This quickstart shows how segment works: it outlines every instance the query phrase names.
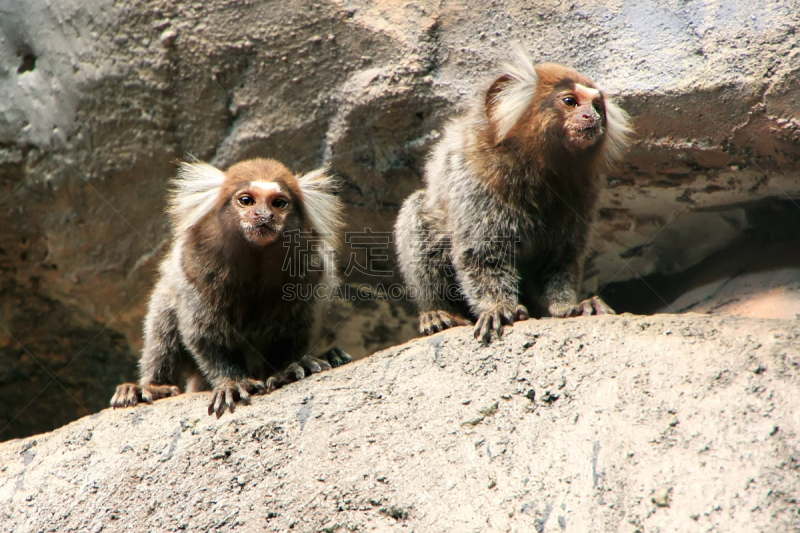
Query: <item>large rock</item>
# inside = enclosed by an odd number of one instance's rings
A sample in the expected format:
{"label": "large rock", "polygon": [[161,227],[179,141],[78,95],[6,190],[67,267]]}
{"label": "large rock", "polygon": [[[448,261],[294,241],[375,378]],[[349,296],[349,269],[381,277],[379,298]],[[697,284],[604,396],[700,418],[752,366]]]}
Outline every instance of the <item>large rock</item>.
{"label": "large rock", "polygon": [[0,445],[0,525],[4,531],[210,531],[385,531],[392,527],[429,532],[447,531],[800,532],[800,420],[797,414],[797,393],[800,382],[800,336],[796,322],[693,315],[622,316],[583,319],[528,321],[515,325],[501,341],[480,348],[466,327],[411,342],[289,386],[218,419],[205,415],[210,393],[199,393],[124,410],[107,410],[50,433]]}
{"label": "large rock", "polygon": [[[523,42],[535,59],[568,63],[594,77],[635,116],[637,137],[627,160],[607,178],[585,289],[655,273],[666,275],[684,271],[733,242],[755,224],[750,206],[771,198],[797,198],[800,192],[797,170],[800,159],[800,49],[797,45],[800,14],[791,0],[763,4],[745,0],[684,2],[496,1],[491,3],[300,0],[239,2],[0,0],[0,296],[0,367],[13,369],[0,375],[0,439],[51,429],[75,416],[52,415],[36,397],[39,387],[19,392],[27,382],[54,383],[74,413],[101,408],[117,379],[109,379],[89,398],[81,387],[60,379],[67,370],[79,376],[96,373],[96,364],[79,354],[92,338],[125,340],[111,356],[114,375],[133,377],[136,354],[141,346],[141,318],[169,230],[163,208],[166,181],[175,171],[174,161],[188,154],[225,166],[252,155],[276,157],[300,172],[328,162],[344,179],[350,231],[372,230],[368,240],[389,249],[389,257],[368,262],[365,249],[345,248],[341,262],[350,265],[352,253],[369,271],[347,270],[347,283],[370,286],[377,301],[336,303],[323,344],[337,343],[358,357],[413,337],[416,321],[408,309],[388,301],[398,279],[388,235],[401,201],[420,184],[422,164],[444,121],[466,103],[496,72],[512,41]],[[74,318],[70,327],[51,328],[49,319],[33,320],[42,304]],[[34,353],[23,339],[34,339],[53,348]],[[39,363],[24,362],[28,350]]]}

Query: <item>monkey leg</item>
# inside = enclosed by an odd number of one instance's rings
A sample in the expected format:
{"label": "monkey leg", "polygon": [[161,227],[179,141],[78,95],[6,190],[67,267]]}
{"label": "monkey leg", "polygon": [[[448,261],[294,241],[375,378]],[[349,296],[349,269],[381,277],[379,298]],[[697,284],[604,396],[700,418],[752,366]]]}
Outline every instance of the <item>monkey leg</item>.
{"label": "monkey leg", "polygon": [[437,228],[437,222],[424,211],[425,191],[421,190],[413,194],[405,201],[399,214],[395,230],[400,269],[407,286],[407,297],[414,302],[419,312],[419,332],[425,335],[430,335],[451,327],[472,324],[464,316],[469,315],[459,287],[455,279],[455,270],[451,256],[451,235]]}
{"label": "monkey leg", "polygon": [[162,278],[158,283],[151,298],[145,322],[145,334],[143,354],[139,364],[140,384],[126,383],[118,386],[110,404],[115,408],[134,406],[141,402],[151,403],[155,400],[181,394],[178,385],[180,375],[190,366],[194,366],[188,353],[181,343],[174,303],[174,294],[166,278]]}
{"label": "monkey leg", "polygon": [[504,325],[512,325],[517,321],[527,320],[529,316],[527,309],[520,304],[515,307],[502,303],[495,305],[490,309],[480,314],[474,332],[474,337],[481,340],[482,344],[488,344],[491,340],[491,333],[493,330],[498,338],[502,338],[504,331]]}
{"label": "monkey leg", "polygon": [[174,385],[139,385],[132,383],[126,383],[117,386],[116,391],[110,403],[113,408],[131,407],[143,402],[150,404],[155,400],[167,397],[176,396],[180,394],[180,388]]}
{"label": "monkey leg", "polygon": [[242,405],[250,405],[251,394],[263,394],[267,392],[267,388],[264,382],[248,378],[242,379],[227,379],[222,383],[214,387],[208,409],[209,416],[215,413],[218,419],[229,409],[232,414],[235,410],[237,401],[241,401]]}
{"label": "monkey leg", "polygon": [[595,296],[584,300],[577,304],[556,304],[550,306],[551,316],[558,317],[570,317],[613,314],[617,314],[603,301],[599,297]]}

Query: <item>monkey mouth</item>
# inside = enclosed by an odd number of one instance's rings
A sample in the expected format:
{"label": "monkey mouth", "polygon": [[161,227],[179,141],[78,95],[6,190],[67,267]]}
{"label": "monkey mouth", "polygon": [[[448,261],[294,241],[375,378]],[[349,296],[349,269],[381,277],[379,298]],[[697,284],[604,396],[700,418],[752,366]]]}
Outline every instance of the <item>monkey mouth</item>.
{"label": "monkey mouth", "polygon": [[580,148],[586,148],[594,144],[599,139],[602,134],[602,129],[599,124],[590,124],[583,127],[570,128],[568,131],[568,137],[571,144]]}
{"label": "monkey mouth", "polygon": [[589,124],[575,131],[576,135],[588,138],[598,137],[601,131],[599,124]]}
{"label": "monkey mouth", "polygon": [[275,225],[264,222],[264,223],[253,224],[245,228],[244,235],[250,241],[256,244],[266,244],[278,237],[280,230]]}

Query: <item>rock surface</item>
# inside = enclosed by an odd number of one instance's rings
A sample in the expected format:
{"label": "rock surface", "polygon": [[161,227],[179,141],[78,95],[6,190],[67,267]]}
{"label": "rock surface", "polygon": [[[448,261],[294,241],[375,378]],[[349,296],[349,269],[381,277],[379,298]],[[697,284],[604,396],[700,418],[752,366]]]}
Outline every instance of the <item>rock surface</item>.
{"label": "rock surface", "polygon": [[[370,288],[359,301],[337,302],[324,339],[360,357],[413,337],[415,317],[387,297],[398,282],[389,232],[401,201],[421,184],[422,163],[444,122],[490,80],[514,40],[525,44],[535,59],[567,63],[594,77],[635,116],[637,136],[628,158],[606,181],[585,288],[590,291],[649,274],[668,275],[684,271],[731,244],[757,224],[751,207],[772,198],[795,199],[800,195],[800,81],[799,12],[793,0],[758,3],[745,0],[634,2],[496,0],[492,3],[377,0],[328,0],[171,2],[163,0],[0,0],[0,281],[0,440],[50,429],[104,405],[120,375],[131,380],[141,342],[141,319],[168,233],[164,207],[165,182],[175,171],[174,161],[189,154],[225,166],[252,155],[276,157],[299,172],[327,163],[344,178],[350,232],[369,230],[378,252],[368,262],[367,251],[350,240],[342,255],[347,270],[347,283]],[[110,344],[103,378],[94,359],[80,354],[105,351]],[[39,312],[45,307],[62,320],[55,326]],[[91,394],[81,383],[95,383]]]}
{"label": "rock surface", "polygon": [[4,531],[176,531],[363,531],[374,530],[443,531],[800,532],[800,420],[796,403],[800,377],[800,332],[795,321],[682,315],[622,316],[583,319],[528,321],[515,325],[501,341],[479,348],[466,327],[407,343],[279,390],[217,420],[205,414],[209,393],[199,393],[124,410],[106,410],[47,434],[0,444],[0,528]]}

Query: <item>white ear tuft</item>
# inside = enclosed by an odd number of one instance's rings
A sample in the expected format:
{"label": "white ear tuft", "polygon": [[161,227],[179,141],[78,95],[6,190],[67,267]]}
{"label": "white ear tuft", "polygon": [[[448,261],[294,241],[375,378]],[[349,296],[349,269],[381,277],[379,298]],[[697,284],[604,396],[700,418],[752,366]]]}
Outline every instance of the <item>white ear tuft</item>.
{"label": "white ear tuft", "polygon": [[605,98],[605,106],[607,123],[606,142],[606,160],[608,165],[613,165],[617,162],[622,159],[630,143],[630,137],[633,133],[632,123],[629,114],[616,105],[612,98]]}
{"label": "white ear tuft", "polygon": [[313,228],[334,248],[339,238],[339,234],[343,226],[342,215],[342,205],[338,198],[332,193],[338,189],[339,180],[330,174],[327,166],[308,173],[298,178],[299,186],[303,196],[306,215],[309,219],[309,225]]}
{"label": "white ear tuft", "polygon": [[225,174],[218,169],[208,164],[195,160],[195,162],[181,162],[177,177],[172,180],[173,189],[169,201],[168,211],[172,218],[177,232],[181,233],[189,229],[199,222],[205,215],[209,213],[217,199],[220,188],[225,179]]}
{"label": "white ear tuft", "polygon": [[504,83],[502,89],[494,96],[489,117],[495,128],[496,136],[496,142],[502,142],[520,119],[528,107],[534,95],[538,79],[532,60],[526,51],[519,45],[515,45],[512,50],[511,62],[505,64],[505,75],[511,79]]}

